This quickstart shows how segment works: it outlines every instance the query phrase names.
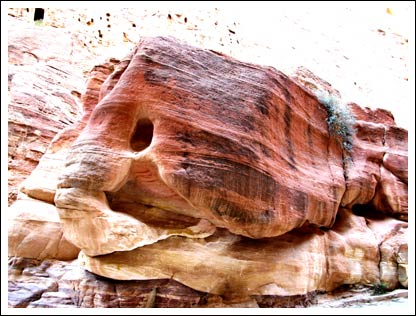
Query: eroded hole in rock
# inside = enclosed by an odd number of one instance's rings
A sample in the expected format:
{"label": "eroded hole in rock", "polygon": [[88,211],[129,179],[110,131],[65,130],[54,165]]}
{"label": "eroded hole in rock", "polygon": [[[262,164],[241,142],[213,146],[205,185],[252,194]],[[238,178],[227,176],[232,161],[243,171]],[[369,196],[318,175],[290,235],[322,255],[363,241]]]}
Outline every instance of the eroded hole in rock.
{"label": "eroded hole in rock", "polygon": [[44,18],[44,9],[40,8],[36,8],[34,14],[34,21],[43,20]]}
{"label": "eroded hole in rock", "polygon": [[355,215],[360,216],[371,219],[383,219],[387,216],[384,214],[376,209],[372,205],[368,204],[357,204],[352,207],[352,211]]}
{"label": "eroded hole in rock", "polygon": [[130,142],[131,148],[135,151],[141,151],[148,147],[150,144],[152,140],[153,136],[153,131],[154,127],[152,122],[150,120],[146,119],[142,119],[137,122],[135,130],[133,134]]}

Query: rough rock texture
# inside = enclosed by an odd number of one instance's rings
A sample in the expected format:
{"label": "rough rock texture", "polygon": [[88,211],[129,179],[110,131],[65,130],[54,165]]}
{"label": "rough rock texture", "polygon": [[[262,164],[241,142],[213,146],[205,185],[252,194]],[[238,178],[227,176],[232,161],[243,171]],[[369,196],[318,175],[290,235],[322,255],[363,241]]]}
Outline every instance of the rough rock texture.
{"label": "rough rock texture", "polygon": [[[371,215],[371,212],[381,212],[406,221],[408,212],[408,197],[407,193],[408,179],[408,134],[406,129],[396,126],[392,113],[383,109],[372,110],[368,108],[362,108],[353,102],[347,105],[355,119],[353,141],[354,151],[343,156],[344,166],[344,174],[346,181],[346,189],[341,202],[341,206],[356,209],[367,210],[366,215]],[[291,78],[313,93],[322,91],[341,99],[339,91],[304,67],[299,67]]]}
{"label": "rough rock texture", "polygon": [[9,208],[8,229],[8,238],[9,256],[23,257],[41,259],[52,259],[67,260],[76,259],[80,250],[71,243],[67,241],[63,234],[62,226],[54,205],[39,200],[27,198],[27,199],[20,198]]}
{"label": "rough rock texture", "polygon": [[[365,7],[348,3],[321,8],[312,3],[305,3],[301,6],[284,3],[246,3],[237,10],[233,4],[219,2],[200,5],[177,2],[162,3],[150,1],[130,4],[127,9],[122,3],[109,6],[46,8],[39,29],[50,25],[57,29],[69,29],[80,38],[80,47],[94,54],[121,58],[144,36],[172,35],[199,47],[210,48],[242,60],[272,66],[289,74],[301,64],[337,87],[345,99],[373,108],[379,107],[392,110],[400,126],[407,128],[411,125],[409,118],[409,109],[401,106],[412,101],[410,92],[415,84],[409,74],[412,56],[410,44],[414,38],[412,13],[414,9],[414,2],[371,2]],[[20,3],[11,3],[11,8],[7,10],[9,17],[34,24],[34,8],[16,8]]]}
{"label": "rough rock texture", "polygon": [[[342,92],[344,98],[372,107],[380,107],[390,109],[399,125],[406,128],[410,127],[408,110],[402,110],[400,105],[409,103],[409,92],[414,85],[409,78],[409,42],[413,28],[409,26],[413,10],[412,3],[373,3],[365,8],[348,4],[317,10],[315,5],[292,6],[278,3],[272,4],[252,4],[250,10],[235,10],[235,6],[218,3],[201,7],[172,2],[168,4],[149,2],[126,8],[122,6],[83,8],[45,8],[43,20],[34,21],[34,8],[18,8],[19,3],[5,3],[4,12],[8,14],[7,23],[11,47],[9,51],[10,60],[24,61],[25,65],[9,65],[10,77],[15,76],[18,82],[24,81],[23,88],[18,84],[18,90],[28,91],[35,99],[30,103],[26,97],[22,107],[13,107],[9,113],[18,117],[18,124],[11,130],[9,164],[9,204],[16,199],[18,185],[33,170],[55,131],[42,131],[49,126],[37,122],[52,120],[52,114],[65,107],[60,105],[66,99],[52,94],[57,91],[63,92],[71,97],[71,90],[78,96],[83,83],[81,75],[98,63],[94,56],[122,58],[139,40],[143,35],[173,35],[196,46],[213,49],[241,60],[273,66],[289,74],[300,65],[304,65],[320,76],[326,78]],[[320,13],[333,18],[330,29],[317,22]],[[46,117],[40,115],[43,111],[32,107],[32,103],[43,106],[37,97],[44,96]],[[49,67],[41,69],[45,59],[47,64],[66,71],[68,76]],[[25,117],[36,117],[25,126]],[[40,127],[41,137],[31,126]],[[74,85],[67,92],[63,85]],[[29,116],[23,108],[33,109]],[[269,30],[273,30],[273,36],[269,37]],[[37,90],[34,95],[29,87]],[[46,90],[55,90],[47,95]],[[42,75],[39,79],[34,73]],[[37,89],[39,85],[46,89]]]}
{"label": "rough rock texture", "polygon": [[[35,171],[23,184],[22,191],[32,198],[56,204],[66,239],[82,250],[78,262],[94,273],[120,280],[172,279],[201,292],[219,295],[229,301],[241,300],[245,304],[273,306],[266,298],[307,297],[316,291],[330,291],[344,284],[388,284],[389,288],[407,285],[407,259],[407,132],[395,126],[393,118],[387,112],[351,107],[357,118],[357,129],[350,163],[345,163],[340,145],[328,132],[326,110],[309,90],[273,68],[244,63],[214,52],[195,48],[168,38],[144,38],[130,55],[117,64],[115,60],[96,68],[83,99],[84,117],[57,135]],[[18,243],[11,244],[9,254],[19,247]],[[20,235],[16,225],[12,233]],[[34,250],[33,259],[40,252]]]}
{"label": "rough rock texture", "polygon": [[21,192],[35,199],[54,204],[55,193],[60,173],[64,167],[65,159],[68,152],[68,145],[75,141],[80,132],[85,126],[93,109],[97,103],[99,98],[99,91],[101,86],[104,81],[114,70],[114,66],[119,60],[111,59],[106,62],[93,68],[89,74],[89,78],[86,84],[86,91],[81,97],[83,115],[75,123],[59,132],[52,140],[47,150],[40,160],[38,166],[26,180],[21,184]]}
{"label": "rough rock texture", "polygon": [[407,189],[408,185],[408,138],[406,130],[395,125],[393,117],[390,112],[380,109],[373,111],[367,108],[362,109],[354,103],[350,105],[356,119],[355,127],[356,131],[354,139],[354,150],[351,155],[352,162],[347,165],[347,190],[342,201],[342,205],[351,207],[366,204],[366,208],[370,208],[375,212],[382,212],[407,221],[408,205]]}
{"label": "rough rock texture", "polygon": [[67,262],[52,260],[41,261],[30,259],[15,258],[9,262],[9,307],[45,308],[141,308],[164,307],[282,307],[308,306],[312,303],[315,293],[290,297],[266,296],[258,296],[242,300],[237,297],[232,299],[193,290],[171,279],[164,279],[140,281],[120,281],[109,279],[95,275],[80,268],[77,261]]}
{"label": "rough rock texture", "polygon": [[[84,88],[81,63],[72,62],[74,58],[88,60],[77,48],[75,39],[70,34],[50,29],[46,33],[43,29],[25,26],[21,22],[10,20],[8,32],[8,92],[9,96],[8,115],[8,166],[9,206],[16,198],[19,185],[31,172],[37,165],[52,139],[59,131],[73,123],[80,115],[80,107],[79,98]],[[49,40],[52,36],[54,41]]]}
{"label": "rough rock texture", "polygon": [[[358,283],[369,284],[378,283],[378,261],[374,260],[378,253],[378,247],[376,239],[368,240],[372,235],[363,218],[345,213],[345,218],[328,233],[317,230],[309,232],[291,232],[279,237],[254,241],[248,238],[231,234],[220,229],[214,235],[199,241],[178,237],[169,239],[145,247],[141,247],[127,253],[121,252],[99,257],[91,257],[80,254],[80,264],[100,275],[117,275],[119,279],[129,279],[133,276],[138,279],[161,278],[170,277],[197,290],[225,296],[234,295],[241,297],[255,295],[269,295],[290,296],[309,293],[317,290],[328,291],[341,285]],[[134,264],[140,261],[140,265]]]}
{"label": "rough rock texture", "polygon": [[390,290],[398,287],[399,283],[406,288],[408,287],[407,273],[408,265],[408,239],[407,232],[408,224],[404,222],[388,218],[381,220],[369,220],[369,226],[379,241],[380,260],[379,264],[380,274],[380,283],[384,284],[385,287]]}
{"label": "rough rock texture", "polygon": [[34,259],[29,259],[18,257],[14,257],[9,260],[8,271],[8,303],[9,307],[45,307],[50,308],[77,307],[74,303],[71,293],[67,294],[68,290],[64,283],[64,275],[74,273],[73,271],[77,271],[77,266],[69,262],[52,260],[48,259],[43,261]]}
{"label": "rough rock texture", "polygon": [[[101,100],[93,112],[87,125],[70,149],[55,199],[67,234],[71,234],[78,245],[91,255],[103,254],[122,249],[119,239],[114,247],[110,236],[106,240],[106,249],[88,249],[77,230],[79,223],[74,214],[81,211],[83,224],[98,234],[111,233],[103,224],[85,225],[90,214],[109,213],[109,208],[136,216],[136,205],[149,205],[188,216],[207,219],[218,227],[224,227],[235,233],[256,238],[278,236],[307,223],[328,227],[333,224],[345,188],[340,149],[328,133],[325,120],[326,112],[315,98],[283,74],[273,69],[242,63],[209,51],[205,51],[181,44],[166,38],[143,40],[132,55],[125,59],[103,85],[101,92]],[[133,217],[112,212],[125,228],[125,249],[134,249],[142,233],[134,227],[142,225]],[[82,204],[86,207],[73,206]]]}
{"label": "rough rock texture", "polygon": [[[227,298],[222,296],[195,291],[171,279],[138,281],[120,281],[104,278],[93,274],[80,268],[77,261],[38,260],[18,258],[13,258],[9,263],[9,290],[8,297],[9,307],[46,308],[119,308],[184,307],[213,308],[282,307],[358,307],[363,303],[381,304],[382,300],[387,300],[397,297],[407,298],[407,290],[399,290],[380,296],[369,295],[373,292],[371,288],[360,285],[343,286],[330,293],[322,293],[312,292],[305,295],[284,296],[268,295],[253,296],[249,299]],[[397,306],[392,306],[397,312]],[[406,311],[410,311],[408,305]]]}

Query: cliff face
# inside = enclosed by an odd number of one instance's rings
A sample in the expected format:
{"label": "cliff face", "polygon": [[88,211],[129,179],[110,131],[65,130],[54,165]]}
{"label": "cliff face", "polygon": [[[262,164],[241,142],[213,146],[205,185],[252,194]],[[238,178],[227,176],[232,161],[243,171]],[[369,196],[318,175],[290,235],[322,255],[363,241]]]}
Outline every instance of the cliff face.
{"label": "cliff face", "polygon": [[[75,259],[80,249],[78,261],[84,268],[98,275],[119,280],[143,280],[170,279],[197,291],[224,298],[230,302],[260,302],[266,297],[306,297],[317,291],[330,291],[344,284],[383,284],[390,290],[407,284],[407,131],[396,126],[392,115],[388,111],[364,109],[354,104],[347,106],[355,117],[352,151],[347,153],[327,127],[328,112],[311,91],[310,85],[301,85],[302,79],[289,77],[273,68],[244,63],[213,51],[203,50],[166,37],[143,38],[130,54],[120,61],[114,59],[94,68],[82,98],[83,116],[56,136],[35,170],[23,184],[21,197],[11,208],[9,232],[9,255],[30,258]],[[35,223],[41,231],[49,228],[52,233],[27,235],[27,229]]]}
{"label": "cliff face", "polygon": [[[232,54],[236,53],[238,37],[227,29],[233,25],[235,32],[235,23],[229,19],[225,18],[216,10],[210,10],[211,19],[205,21],[201,18],[202,14],[169,13],[169,9],[155,10],[147,10],[96,8],[92,11],[88,9],[30,8],[9,8],[7,25],[8,33],[8,89],[10,97],[8,116],[9,146],[8,152],[9,168],[8,176],[9,206],[16,200],[19,187],[37,165],[51,140],[57,133],[80,117],[82,110],[80,98],[84,93],[88,73],[93,67],[109,57],[121,58],[128,53],[143,34],[166,32],[178,34],[198,46],[209,47]],[[214,26],[213,18],[218,20]]]}
{"label": "cliff face", "polygon": [[[327,16],[338,17],[331,20],[331,27],[322,29],[314,22],[320,19],[316,8],[301,7],[275,4],[268,10],[261,11],[261,5],[253,6],[252,10],[236,10],[231,6],[215,6],[197,9],[175,4],[161,5],[142,3],[135,8],[100,7],[84,8],[7,8],[8,17],[9,59],[9,92],[10,96],[9,117],[9,206],[16,198],[19,185],[35,167],[48,144],[55,134],[80,116],[79,97],[83,92],[87,72],[95,65],[101,63],[101,57],[114,57],[120,59],[145,35],[172,35],[198,47],[208,48],[234,57],[240,60],[273,66],[289,74],[300,65],[306,66],[321,77],[326,78],[340,90],[345,100],[353,100],[367,106],[376,106],[392,110],[400,126],[408,127],[408,114],[395,111],[408,101],[409,84],[408,79],[408,31],[405,24],[398,23],[411,20],[405,16],[411,11],[406,4],[396,4],[386,10],[385,4],[376,4],[366,13],[359,7],[342,7],[325,10]],[[250,12],[250,16],[245,16],[243,12]],[[269,30],[273,30],[273,36],[269,36]],[[351,33],[355,34],[351,43]]]}
{"label": "cliff face", "polygon": [[[84,84],[80,69],[72,67],[70,61],[73,51],[71,37],[63,37],[61,32],[50,31],[46,33],[41,30],[32,30],[28,32],[22,32],[21,24],[13,25],[9,28],[8,64],[8,90],[10,98],[8,112],[8,129],[9,135],[8,142],[9,178],[9,204],[17,198],[17,187],[30,173],[36,166],[56,133],[74,122],[79,115],[81,109],[78,98],[82,93]],[[57,39],[51,43],[50,39],[52,35]]]}

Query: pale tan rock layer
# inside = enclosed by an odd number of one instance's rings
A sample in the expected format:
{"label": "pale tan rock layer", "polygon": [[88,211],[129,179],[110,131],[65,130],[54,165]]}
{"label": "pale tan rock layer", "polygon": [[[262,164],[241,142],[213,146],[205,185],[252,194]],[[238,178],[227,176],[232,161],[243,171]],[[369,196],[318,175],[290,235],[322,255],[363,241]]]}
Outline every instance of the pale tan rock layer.
{"label": "pale tan rock layer", "polygon": [[[383,281],[390,288],[407,284],[407,223],[402,220],[407,220],[407,132],[395,126],[393,118],[385,111],[373,111],[350,105],[357,119],[351,164],[343,164],[341,147],[328,132],[325,109],[309,91],[275,69],[240,62],[214,52],[197,49],[167,38],[145,38],[119,65],[115,60],[96,68],[83,99],[85,116],[56,137],[34,173],[23,185],[22,191],[33,198],[56,204],[62,224],[65,238],[82,250],[80,257],[83,265],[92,272],[115,279],[148,279],[171,278],[198,290],[224,295],[231,291],[238,295],[296,295],[318,290],[331,290],[342,284],[373,284]],[[19,245],[19,241],[9,244],[9,253],[13,253]]]}
{"label": "pale tan rock layer", "polygon": [[70,260],[77,257],[80,249],[75,246],[64,237],[62,226],[55,207],[51,204],[34,199],[26,198],[25,200],[22,196],[9,208],[8,229],[8,242],[9,256],[42,259],[51,259]]}
{"label": "pale tan rock layer", "polygon": [[33,259],[14,258],[9,261],[8,306],[20,308],[114,308],[184,308],[195,307],[199,308],[228,307],[240,308],[245,307],[306,307],[316,300],[316,292],[288,297],[276,296],[226,297],[194,290],[172,279],[144,280],[145,281],[131,280],[127,281],[108,279],[91,273],[80,267],[78,260],[68,261],[46,260],[42,261]]}
{"label": "pale tan rock layer", "polygon": [[[332,229],[326,232],[316,229],[309,232],[295,231],[278,237],[256,240],[232,234],[224,230],[217,230],[216,234],[207,238],[196,240],[179,237],[173,237],[163,241],[128,252],[117,252],[106,256],[90,257],[81,252],[79,259],[82,266],[95,273],[108,277],[116,275],[118,279],[124,280],[137,279],[135,280],[172,278],[196,290],[226,296],[233,292],[236,296],[265,295],[289,296],[309,293],[313,291],[330,291],[344,284],[360,284],[373,285],[379,283],[379,260],[382,274],[381,279],[390,289],[397,287],[397,260],[389,249],[382,250],[380,259],[379,244],[385,247],[397,247],[396,234],[393,227],[402,227],[401,239],[403,243],[403,229],[406,223],[391,219],[389,223],[391,229],[383,241],[375,236],[374,232],[367,226],[365,218],[356,215],[345,209],[341,209],[336,223]],[[386,224],[377,220],[375,225]],[[385,230],[390,227],[383,225]]]}

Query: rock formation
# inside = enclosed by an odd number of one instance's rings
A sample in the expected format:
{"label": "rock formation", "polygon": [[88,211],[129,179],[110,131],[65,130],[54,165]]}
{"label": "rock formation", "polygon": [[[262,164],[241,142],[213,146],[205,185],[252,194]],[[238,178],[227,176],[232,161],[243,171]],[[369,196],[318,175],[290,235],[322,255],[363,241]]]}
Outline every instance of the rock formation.
{"label": "rock formation", "polygon": [[[9,20],[8,39],[8,92],[9,96],[8,115],[8,167],[9,205],[15,200],[18,193],[18,187],[24,179],[28,177],[38,163],[53,138],[59,131],[75,122],[80,117],[81,109],[79,98],[84,89],[83,66],[92,58],[86,56],[78,47],[76,39],[70,33],[50,28],[46,31],[40,28],[32,28],[16,20]],[[84,61],[75,63],[74,56]]]}
{"label": "rock formation", "polygon": [[[241,62],[213,51],[199,49],[167,37],[143,38],[133,51],[121,61],[113,60],[94,69],[82,99],[84,116],[56,136],[34,172],[23,184],[21,198],[56,206],[62,226],[47,236],[38,235],[39,240],[25,237],[21,223],[9,228],[9,255],[31,258],[75,259],[79,247],[78,262],[90,272],[117,280],[154,280],[155,289],[160,279],[171,279],[197,291],[219,296],[229,302],[264,302],[265,298],[306,297],[317,291],[330,291],[344,284],[384,285],[390,289],[407,284],[407,131],[396,126],[393,117],[387,111],[363,109],[353,103],[349,106],[356,119],[353,147],[349,157],[345,157],[342,147],[328,130],[326,110],[308,87],[272,68]],[[61,242],[73,244],[71,251],[57,252],[55,245]],[[21,244],[43,243],[51,245],[45,252]]]}

